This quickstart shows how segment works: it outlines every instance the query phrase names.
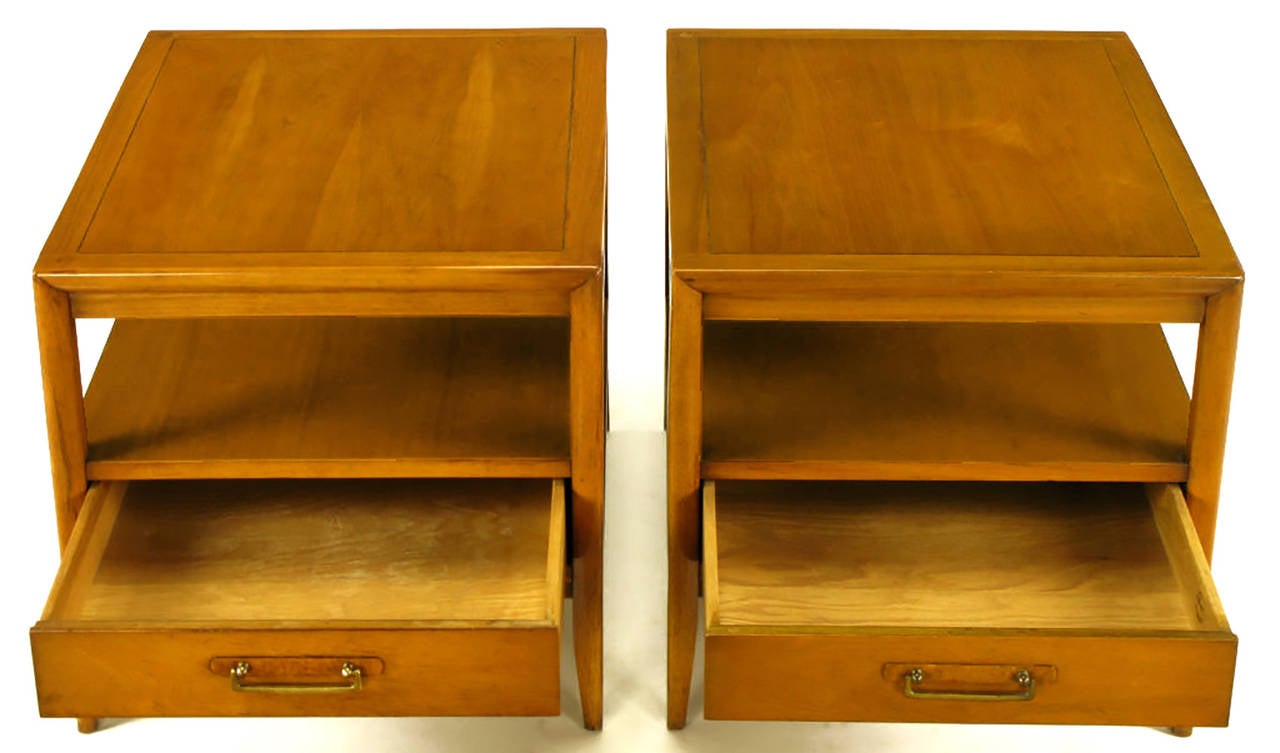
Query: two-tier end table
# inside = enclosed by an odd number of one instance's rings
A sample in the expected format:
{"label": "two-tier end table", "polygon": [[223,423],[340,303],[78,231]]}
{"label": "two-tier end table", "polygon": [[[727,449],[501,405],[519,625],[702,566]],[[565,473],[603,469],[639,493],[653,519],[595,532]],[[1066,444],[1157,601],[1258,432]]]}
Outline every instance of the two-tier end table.
{"label": "two-tier end table", "polygon": [[[1243,277],[1223,229],[1134,48],[1124,34],[676,30],[668,39],[668,189],[670,272],[668,390],[669,578],[668,723],[686,723],[701,584],[705,602],[705,717],[727,719],[1131,724],[1188,728],[1227,723],[1237,648],[1209,574]],[[1162,332],[1165,321],[1200,324],[1194,384],[1189,398]]]}
{"label": "two-tier end table", "polygon": [[[604,379],[605,36],[601,30],[155,33],[147,37],[34,270],[39,336],[63,563],[31,640],[41,714],[79,717],[86,732],[97,717],[261,715],[546,715],[560,711],[560,641],[564,597],[573,594],[573,639],[585,726],[601,726]],[[76,318],[116,319],[86,395],[78,366]]]}

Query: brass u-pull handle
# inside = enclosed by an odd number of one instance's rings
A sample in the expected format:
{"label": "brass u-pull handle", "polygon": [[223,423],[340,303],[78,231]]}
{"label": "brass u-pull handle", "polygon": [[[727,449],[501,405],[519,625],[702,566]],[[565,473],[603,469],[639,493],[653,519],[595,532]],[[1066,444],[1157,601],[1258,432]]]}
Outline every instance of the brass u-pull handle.
{"label": "brass u-pull handle", "polygon": [[1035,678],[1025,669],[1017,670],[1011,678],[1020,688],[1012,692],[996,691],[930,691],[918,689],[918,684],[924,681],[925,675],[923,668],[918,667],[904,673],[903,693],[908,698],[926,700],[1004,701],[1029,701],[1034,699],[1036,692]]}
{"label": "brass u-pull handle", "polygon": [[236,692],[251,692],[293,694],[335,693],[360,691],[363,686],[363,676],[361,668],[350,662],[341,664],[340,673],[346,681],[338,684],[275,683],[247,684],[242,681],[252,671],[249,662],[239,661],[230,669],[230,681],[232,690]]}

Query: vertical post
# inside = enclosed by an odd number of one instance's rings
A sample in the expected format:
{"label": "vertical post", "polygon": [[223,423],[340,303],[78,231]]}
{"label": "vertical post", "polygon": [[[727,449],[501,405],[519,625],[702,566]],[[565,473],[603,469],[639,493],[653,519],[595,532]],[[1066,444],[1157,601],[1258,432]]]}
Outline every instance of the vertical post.
{"label": "vertical post", "polygon": [[700,545],[700,511],[699,496],[702,441],[702,382],[703,338],[702,295],[679,278],[671,277],[670,282],[667,394],[668,599],[667,669],[668,675],[668,728],[679,729],[686,724],[696,639]]}
{"label": "vertical post", "polygon": [[[87,492],[86,466],[87,458],[87,437],[76,328],[69,295],[36,278],[34,283],[35,310],[44,395],[59,546],[64,552]],[[97,729],[97,718],[78,718],[78,731],[88,734]]]}
{"label": "vertical post", "polygon": [[1221,481],[1244,281],[1239,281],[1208,299],[1200,329],[1189,421],[1188,447],[1189,473],[1186,487],[1189,512],[1207,558],[1212,556]]}
{"label": "vertical post", "polygon": [[36,316],[51,463],[54,496],[60,547],[65,547],[86,494],[87,437],[76,331],[69,295],[36,278],[34,285]]}
{"label": "vertical post", "polygon": [[572,292],[570,298],[570,383],[573,603],[574,646],[585,728],[596,730],[602,726],[603,672],[603,539],[604,523],[605,413],[607,409],[605,386],[605,330],[602,271]]}

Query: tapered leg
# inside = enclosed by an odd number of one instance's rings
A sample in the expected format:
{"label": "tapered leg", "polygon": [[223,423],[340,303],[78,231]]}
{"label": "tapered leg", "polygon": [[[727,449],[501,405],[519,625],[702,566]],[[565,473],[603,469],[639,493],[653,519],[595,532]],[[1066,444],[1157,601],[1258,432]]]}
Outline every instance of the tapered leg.
{"label": "tapered leg", "polygon": [[605,334],[602,275],[597,277],[572,292],[570,357],[571,391],[570,403],[571,421],[572,556],[573,574],[574,644],[584,723],[587,729],[600,729],[602,724],[603,671],[603,602],[604,443],[606,403],[605,382]]}
{"label": "tapered leg", "polygon": [[98,726],[98,718],[82,717],[77,719],[77,723],[78,731],[83,734],[89,734],[95,732]]}
{"label": "tapered leg", "polygon": [[37,279],[34,284],[37,325],[51,462],[54,497],[60,546],[66,546],[87,490],[86,471],[87,439],[76,330],[69,295]]}
{"label": "tapered leg", "polygon": [[1208,299],[1200,330],[1190,413],[1188,442],[1189,472],[1186,488],[1188,509],[1207,558],[1212,556],[1220,487],[1242,299],[1243,283],[1238,283]]}
{"label": "tapered leg", "polygon": [[668,728],[679,729],[686,724],[695,650],[700,552],[700,515],[699,494],[702,439],[702,345],[703,331],[701,294],[678,279],[672,279],[670,291],[667,400],[668,594],[667,670],[668,674]]}
{"label": "tapered leg", "polygon": [[1177,726],[1173,727],[1169,727],[1165,728],[1170,735],[1177,737],[1186,738],[1191,736],[1194,728],[1192,727],[1180,727]]}

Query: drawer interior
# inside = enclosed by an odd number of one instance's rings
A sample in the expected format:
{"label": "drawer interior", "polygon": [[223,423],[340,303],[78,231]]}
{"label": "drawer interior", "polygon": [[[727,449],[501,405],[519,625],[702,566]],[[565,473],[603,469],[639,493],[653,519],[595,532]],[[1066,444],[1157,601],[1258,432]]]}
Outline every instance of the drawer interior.
{"label": "drawer interior", "polygon": [[704,485],[704,585],[706,597],[705,714],[710,719],[1098,724],[1170,726],[1222,726],[1229,715],[1237,649],[1178,486],[1170,484],[1103,483],[714,481]]}
{"label": "drawer interior", "polygon": [[539,479],[392,480],[260,480],[107,482],[93,486],[44,614],[43,624],[103,625],[112,623],[227,624],[263,621],[293,623],[309,621],[474,624],[478,626],[558,626],[563,595],[564,531],[563,483]]}
{"label": "drawer interior", "polygon": [[708,481],[704,491],[707,633],[761,630],[820,631],[888,626],[925,629],[1098,630],[1113,632],[1228,631],[1228,625],[1177,486],[1160,484],[1040,483],[800,482]]}

